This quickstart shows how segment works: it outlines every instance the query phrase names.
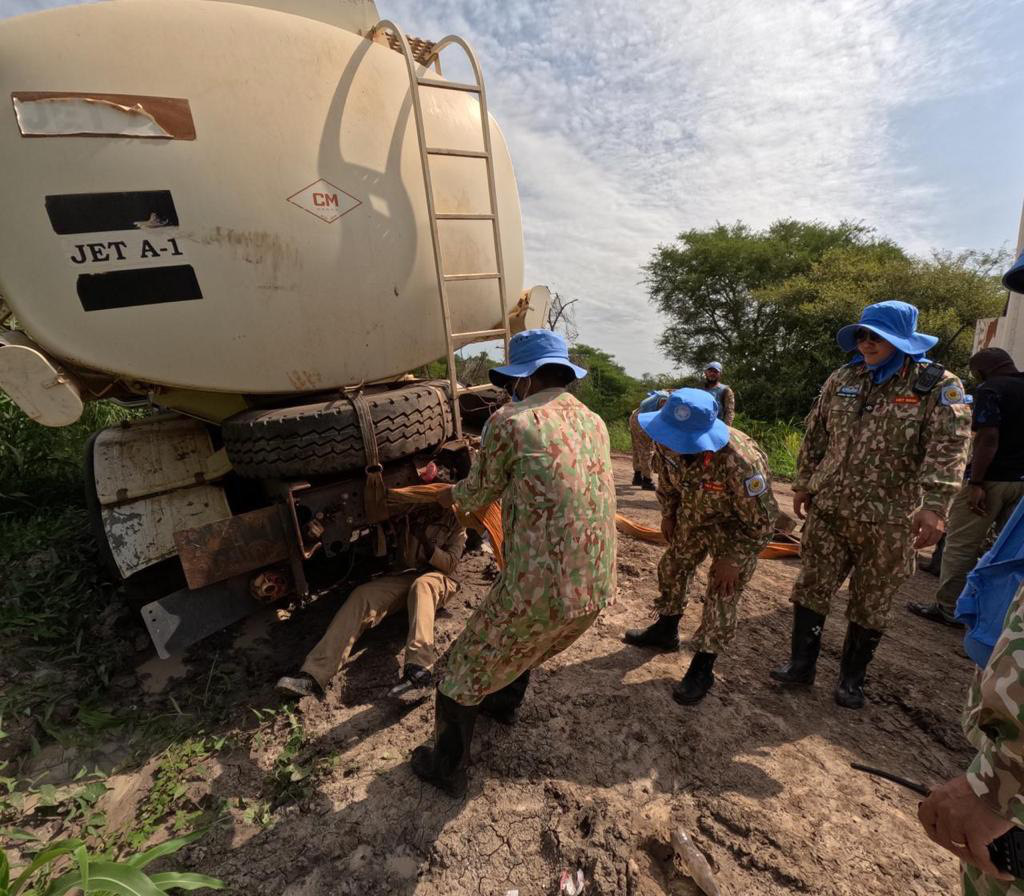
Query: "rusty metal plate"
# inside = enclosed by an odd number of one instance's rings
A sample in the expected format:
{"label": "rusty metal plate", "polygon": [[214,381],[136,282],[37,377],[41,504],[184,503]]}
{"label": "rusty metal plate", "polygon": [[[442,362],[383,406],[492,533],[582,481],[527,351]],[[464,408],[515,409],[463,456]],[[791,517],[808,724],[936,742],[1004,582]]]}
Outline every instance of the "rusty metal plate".
{"label": "rusty metal plate", "polygon": [[277,507],[273,506],[175,533],[174,538],[189,587],[195,589],[287,559],[289,552],[285,530]]}

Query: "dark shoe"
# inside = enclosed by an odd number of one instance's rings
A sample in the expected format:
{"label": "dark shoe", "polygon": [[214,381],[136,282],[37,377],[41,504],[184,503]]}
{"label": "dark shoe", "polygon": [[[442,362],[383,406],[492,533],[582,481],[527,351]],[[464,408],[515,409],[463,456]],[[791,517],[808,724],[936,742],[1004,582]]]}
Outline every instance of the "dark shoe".
{"label": "dark shoe", "polygon": [[643,479],[641,472],[637,470],[638,471],[634,471],[634,474],[632,482],[632,486],[641,486]]}
{"label": "dark shoe", "polygon": [[864,628],[850,621],[844,643],[839,679],[834,694],[836,704],[845,708],[858,709],[864,705],[864,685],[867,667],[871,661],[882,636],[882,632]]}
{"label": "dark shoe", "polygon": [[400,681],[389,692],[389,697],[397,697],[411,692],[428,688],[432,682],[432,676],[429,670],[416,664],[406,663]]}
{"label": "dark shoe", "polygon": [[815,679],[817,661],[820,651],[822,633],[825,617],[797,603],[794,607],[794,615],[791,642],[791,658],[790,662],[771,671],[770,676],[777,681],[787,684],[812,685]]}
{"label": "dark shoe", "polygon": [[645,629],[628,629],[624,635],[624,641],[629,644],[642,647],[652,647],[667,651],[677,651],[679,647],[678,625],[681,615],[659,615],[658,620]]}
{"label": "dark shoe", "polygon": [[478,707],[480,714],[506,725],[512,725],[515,721],[517,711],[523,700],[529,683],[531,671],[527,670],[510,684],[496,692],[487,695]]}
{"label": "dark shoe", "polygon": [[456,798],[464,797],[467,789],[467,768],[470,756],[473,731],[478,710],[477,706],[464,706],[444,695],[438,689],[436,693],[434,745],[415,748],[411,757],[411,769],[419,778]]}
{"label": "dark shoe", "polygon": [[640,484],[643,490],[656,491],[656,486],[652,479],[648,477],[643,477]]}
{"label": "dark shoe", "polygon": [[907,605],[907,610],[911,613],[927,620],[953,627],[962,628],[963,624],[958,621],[953,614],[936,602],[926,604],[910,602]]}
{"label": "dark shoe", "polygon": [[682,680],[673,687],[672,696],[677,703],[684,705],[695,704],[704,698],[714,683],[713,667],[717,655],[712,653],[698,652],[694,656],[688,669]]}
{"label": "dark shoe", "polygon": [[277,691],[289,697],[313,697],[318,699],[323,696],[323,691],[318,682],[308,673],[301,672],[294,676],[285,676],[280,678],[275,686]]}
{"label": "dark shoe", "polygon": [[944,551],[946,536],[943,535],[934,550],[928,563],[919,567],[920,570],[929,574],[939,577],[941,570],[942,559]]}

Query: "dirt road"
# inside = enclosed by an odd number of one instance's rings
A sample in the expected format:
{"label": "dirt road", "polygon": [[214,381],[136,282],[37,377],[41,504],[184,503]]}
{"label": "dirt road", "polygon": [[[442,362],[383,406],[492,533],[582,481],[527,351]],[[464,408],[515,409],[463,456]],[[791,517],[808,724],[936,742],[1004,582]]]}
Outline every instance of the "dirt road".
{"label": "dirt road", "polygon": [[[670,860],[669,830],[681,824],[711,859],[724,895],[765,896],[790,893],[926,895],[957,892],[957,862],[925,839],[915,819],[916,796],[849,770],[857,759],[931,782],[958,773],[970,755],[957,723],[970,672],[956,632],[911,618],[902,609],[905,599],[930,597],[937,580],[919,573],[904,589],[869,676],[869,705],[859,713],[837,708],[831,695],[845,629],[843,592],[827,625],[816,687],[797,693],[772,686],[767,671],[787,654],[791,613],[787,598],[798,568],[794,561],[762,561],[744,600],[737,640],[717,665],[718,682],[702,705],[683,709],[670,699],[670,686],[684,671],[692,651],[660,656],[622,644],[622,631],[650,618],[659,548],[621,539],[619,568],[620,598],[576,645],[536,672],[518,721],[511,729],[482,718],[478,723],[469,797],[458,803],[419,783],[407,766],[408,753],[431,735],[433,704],[389,705],[384,695],[397,672],[404,620],[390,621],[363,641],[364,648],[324,701],[302,700],[291,723],[283,715],[254,735],[244,730],[245,705],[270,706],[272,682],[315,642],[334,607],[329,599],[233,647],[247,662],[251,692],[237,694],[239,732],[224,750],[203,760],[188,776],[197,803],[222,800],[234,822],[181,855],[191,868],[224,878],[232,892],[272,896],[371,895],[459,896],[466,894],[540,896],[557,893],[561,871],[583,869],[589,894],[693,894],[699,892]],[[464,587],[438,622],[438,648],[446,650],[494,574],[489,557],[467,557]],[[301,769],[314,769],[296,801],[281,800],[256,819],[242,808],[260,797],[285,754]],[[111,807],[127,825],[151,781],[154,764],[112,778]],[[616,458],[620,511],[653,525],[658,517],[654,494],[629,487],[630,463]],[[697,627],[701,604],[695,599],[683,619],[684,634]],[[788,489],[778,488],[780,503],[789,504]]]}

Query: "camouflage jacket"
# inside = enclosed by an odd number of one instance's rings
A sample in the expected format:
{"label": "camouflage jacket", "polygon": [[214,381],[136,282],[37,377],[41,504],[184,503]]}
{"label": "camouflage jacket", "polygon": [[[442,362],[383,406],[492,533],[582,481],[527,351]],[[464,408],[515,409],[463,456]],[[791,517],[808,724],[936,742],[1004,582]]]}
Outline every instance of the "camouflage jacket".
{"label": "camouflage jacket", "polygon": [[865,364],[843,366],[828,377],[805,422],[806,432],[799,454],[793,490],[811,493],[815,508],[865,522],[897,522],[906,521],[921,506],[945,518],[952,498],[961,485],[968,452],[971,416],[959,378],[947,371],[933,390],[922,396],[912,391],[918,376],[928,363],[908,361],[900,372],[881,385],[875,385]]}
{"label": "camouflage jacket", "polygon": [[705,382],[703,388],[714,396],[719,405],[720,410],[719,417],[726,425],[731,426],[735,416],[735,394],[730,386],[720,383],[713,386]]}
{"label": "camouflage jacket", "polygon": [[614,597],[616,574],[615,492],[608,434],[604,422],[567,391],[552,388],[500,408],[488,421],[480,450],[466,479],[454,486],[453,500],[468,513],[501,498],[506,566],[495,586],[496,598],[505,609],[522,608],[553,624],[602,609]]}
{"label": "camouflage jacket", "polygon": [[963,722],[964,731],[972,745],[979,751],[968,769],[967,778],[972,790],[996,813],[1024,828],[1024,586],[1022,584],[1009,608],[1002,634],[996,644],[986,667],[978,672],[971,687]]}
{"label": "camouflage jacket", "polygon": [[733,429],[727,446],[716,452],[706,452],[691,463],[660,444],[656,444],[659,472],[657,492],[663,515],[676,518],[676,539],[686,538],[686,530],[719,526],[724,532],[726,542],[734,547],[733,556],[739,559],[758,553],[770,539],[779,509],[772,491],[767,459],[755,441],[744,433]]}

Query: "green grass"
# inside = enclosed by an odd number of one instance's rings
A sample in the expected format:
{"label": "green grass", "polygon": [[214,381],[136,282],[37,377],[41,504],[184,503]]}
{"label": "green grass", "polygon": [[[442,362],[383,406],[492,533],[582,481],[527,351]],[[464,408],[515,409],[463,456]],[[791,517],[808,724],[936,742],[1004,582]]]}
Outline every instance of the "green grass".
{"label": "green grass", "polygon": [[89,403],[81,420],[73,426],[51,430],[29,420],[7,397],[0,394],[0,565],[4,578],[0,594],[0,655],[6,660],[0,674],[0,715],[12,737],[27,733],[34,753],[41,739],[52,738],[68,743],[96,738],[116,723],[123,709],[103,698],[112,676],[131,651],[131,644],[110,635],[118,611],[116,586],[103,569],[85,508],[83,484],[84,445],[93,431],[129,418],[135,414],[110,403]]}
{"label": "green grass", "polygon": [[795,424],[783,421],[770,422],[755,420],[742,414],[737,414],[734,422],[734,426],[754,438],[768,457],[770,469],[775,478],[788,480],[795,476],[796,463],[803,434],[802,429]]}
{"label": "green grass", "polygon": [[610,439],[611,449],[613,452],[630,454],[632,451],[632,444],[628,424],[625,420],[615,420],[607,425]]}

